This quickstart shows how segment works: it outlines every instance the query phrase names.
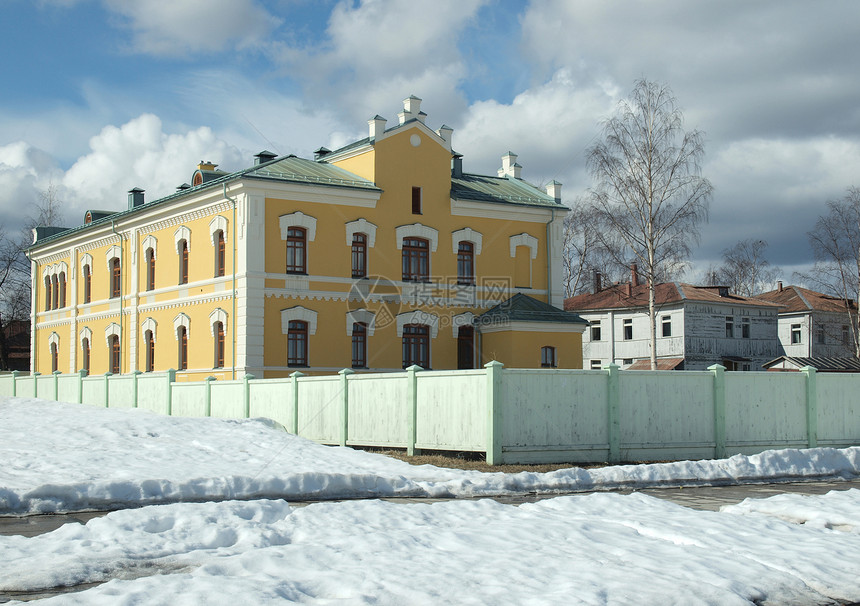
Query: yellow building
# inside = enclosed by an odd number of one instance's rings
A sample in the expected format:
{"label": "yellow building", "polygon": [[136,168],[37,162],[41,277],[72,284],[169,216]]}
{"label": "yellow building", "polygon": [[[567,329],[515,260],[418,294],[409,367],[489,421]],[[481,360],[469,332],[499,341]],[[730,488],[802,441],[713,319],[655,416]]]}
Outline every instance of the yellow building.
{"label": "yellow building", "polygon": [[350,368],[374,371],[399,369],[414,364],[433,369],[472,368],[495,359],[511,367],[581,368],[581,335],[586,323],[574,314],[562,311],[561,234],[566,207],[560,204],[560,184],[552,181],[543,192],[521,179],[515,154],[505,154],[497,177],[463,173],[462,158],[451,149],[452,129],[444,125],[434,132],[426,125],[419,98],[409,97],[394,127],[377,115],[369,121],[369,136],[333,152],[321,147],[312,160],[261,152],[252,167],[233,173],[220,172],[213,163],[201,163],[188,184],[165,198],[146,203],[143,190],[131,189],[127,211],[88,211],[84,225],[73,229],[37,228],[30,252],[33,279],[31,368],[41,373],[86,371],[92,374],[177,370],[177,379],[279,377],[296,372],[329,372]]}

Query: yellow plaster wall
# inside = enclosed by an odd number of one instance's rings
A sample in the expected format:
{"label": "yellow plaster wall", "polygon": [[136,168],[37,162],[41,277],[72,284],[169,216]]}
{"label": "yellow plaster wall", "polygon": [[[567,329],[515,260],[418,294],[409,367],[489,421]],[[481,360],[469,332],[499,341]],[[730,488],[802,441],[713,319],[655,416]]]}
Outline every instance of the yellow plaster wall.
{"label": "yellow plaster wall", "polygon": [[482,364],[496,360],[511,368],[539,368],[541,364],[541,347],[552,346],[556,348],[558,368],[569,369],[582,369],[582,339],[580,333],[533,332],[523,331],[500,331],[482,335]]}

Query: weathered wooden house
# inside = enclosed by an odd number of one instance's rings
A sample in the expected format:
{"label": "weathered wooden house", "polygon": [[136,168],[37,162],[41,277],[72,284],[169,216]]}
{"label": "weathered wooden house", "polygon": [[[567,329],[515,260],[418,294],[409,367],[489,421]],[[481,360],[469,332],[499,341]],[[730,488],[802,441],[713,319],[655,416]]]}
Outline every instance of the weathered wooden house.
{"label": "weathered wooden house", "polygon": [[[721,364],[729,370],[762,370],[762,365],[778,355],[777,317],[779,305],[767,301],[730,294],[725,286],[698,286],[674,282],[658,284],[656,288],[658,370],[703,370],[714,364]],[[565,310],[574,311],[591,325],[583,336],[583,368],[596,369],[610,363],[619,364],[623,369],[650,370],[650,350],[647,284],[641,283],[634,269],[630,282],[600,288],[599,277],[595,280],[595,292],[565,299]]]}
{"label": "weathered wooden house", "polygon": [[857,301],[836,297],[796,286],[784,286],[779,281],[777,289],[757,296],[759,298],[781,305],[778,321],[778,334],[781,347],[779,354],[790,357],[819,358],[839,358],[856,356],[855,342],[857,331]]}

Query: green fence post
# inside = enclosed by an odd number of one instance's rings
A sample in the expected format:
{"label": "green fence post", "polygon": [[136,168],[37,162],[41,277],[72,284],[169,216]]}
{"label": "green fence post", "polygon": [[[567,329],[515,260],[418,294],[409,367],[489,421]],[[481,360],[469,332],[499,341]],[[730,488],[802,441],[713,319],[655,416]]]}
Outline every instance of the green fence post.
{"label": "green fence post", "polygon": [[17,396],[17,377],[20,375],[20,371],[17,370],[13,370],[11,374],[12,374],[12,396],[15,397]]}
{"label": "green fence post", "polygon": [[205,394],[205,416],[210,418],[211,414],[211,383],[217,379],[213,376],[209,376],[204,379],[206,385]]}
{"label": "green fence post", "polygon": [[131,374],[133,375],[133,408],[138,408],[138,375],[142,374],[142,372],[138,370],[134,370]]}
{"label": "green fence post", "polygon": [[249,381],[256,377],[252,374],[245,374],[243,378],[244,384],[243,405],[244,403],[244,418],[250,418],[250,386]]}
{"label": "green fence post", "polygon": [[167,416],[172,416],[172,387],[175,380],[176,374],[176,370],[171,368],[167,370],[167,401],[166,412]]}
{"label": "green fence post", "polygon": [[81,404],[83,403],[83,378],[89,375],[85,369],[80,369],[77,374],[78,374],[78,403]]}
{"label": "green fence post", "polygon": [[293,409],[291,428],[291,433],[298,436],[299,398],[299,379],[305,374],[299,371],[295,371],[290,375],[292,383]]}
{"label": "green fence post", "polygon": [[808,448],[816,448],[818,444],[817,440],[818,428],[817,377],[817,368],[810,366],[804,366],[799,370],[806,376],[806,397],[807,419]]}
{"label": "green fence post", "polygon": [[602,367],[606,371],[607,381],[607,406],[609,463],[615,463],[620,462],[620,403],[619,372],[620,367],[617,364],[611,363]]}
{"label": "green fence post", "polygon": [[109,378],[113,374],[110,372],[105,372],[104,375],[104,404],[105,408],[109,408]]}
{"label": "green fence post", "polygon": [[342,424],[340,440],[340,446],[346,446],[348,439],[349,406],[348,387],[348,376],[355,373],[353,370],[345,368],[338,373],[341,377],[342,401]]}
{"label": "green fence post", "polygon": [[417,403],[418,399],[417,388],[417,372],[421,371],[424,369],[417,365],[411,365],[406,369],[407,373],[407,381],[408,419],[407,456],[413,456],[421,451],[416,451],[415,446],[417,439]]}
{"label": "green fence post", "polygon": [[502,464],[503,460],[501,439],[502,435],[501,417],[502,375],[504,364],[494,360],[485,365],[487,380],[487,442],[486,461],[489,466]]}
{"label": "green fence post", "polygon": [[58,395],[58,378],[61,373],[59,370],[52,371],[53,379],[54,402],[59,400]]}
{"label": "green fence post", "polygon": [[725,385],[725,367],[718,364],[707,367],[714,375],[713,388],[714,424],[715,450],[715,458],[721,459],[726,457],[726,408]]}
{"label": "green fence post", "polygon": [[42,374],[38,372],[34,372],[32,373],[33,379],[33,397],[36,398],[38,397],[38,381],[37,377],[41,375]]}

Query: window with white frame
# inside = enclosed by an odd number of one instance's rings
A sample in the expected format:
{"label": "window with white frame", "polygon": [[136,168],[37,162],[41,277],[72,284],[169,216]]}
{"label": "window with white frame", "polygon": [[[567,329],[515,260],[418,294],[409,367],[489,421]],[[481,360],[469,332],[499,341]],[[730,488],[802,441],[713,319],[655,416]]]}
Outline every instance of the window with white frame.
{"label": "window with white frame", "polygon": [[802,339],[801,324],[791,324],[790,336],[791,344],[802,344]]}

